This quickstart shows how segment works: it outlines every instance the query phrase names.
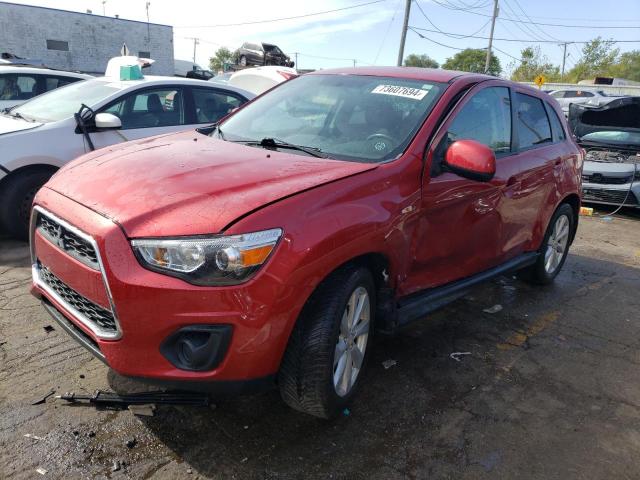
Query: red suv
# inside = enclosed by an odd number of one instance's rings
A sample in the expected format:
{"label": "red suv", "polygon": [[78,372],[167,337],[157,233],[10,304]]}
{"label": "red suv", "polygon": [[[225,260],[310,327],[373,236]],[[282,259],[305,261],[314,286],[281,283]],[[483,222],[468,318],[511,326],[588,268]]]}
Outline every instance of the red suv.
{"label": "red suv", "polygon": [[550,283],[561,269],[577,227],[583,154],[568,132],[559,106],[550,96],[520,84],[476,74],[412,68],[363,68],[316,72],[286,82],[208,128],[140,140],[91,152],[62,168],[36,195],[32,218],[33,292],[68,333],[119,374],[187,388],[241,392],[278,384],[284,401],[294,408],[324,418],[340,411],[355,393],[376,331],[391,332],[463,295],[474,284],[517,269],[536,283]]}

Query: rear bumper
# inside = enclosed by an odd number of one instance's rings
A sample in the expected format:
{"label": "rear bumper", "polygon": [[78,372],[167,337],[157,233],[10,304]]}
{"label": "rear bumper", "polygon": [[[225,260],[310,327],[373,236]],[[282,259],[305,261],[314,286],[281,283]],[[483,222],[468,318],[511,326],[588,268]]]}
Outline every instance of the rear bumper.
{"label": "rear bumper", "polygon": [[[118,324],[119,334],[112,338],[105,338],[81,321],[69,305],[52,294],[37,281],[32,285],[32,293],[43,300],[44,307],[67,333],[115,371],[124,376],[142,378],[155,384],[178,385],[183,389],[237,391],[256,390],[256,385],[273,384],[292,327],[302,306],[300,289],[291,288],[280,281],[288,276],[269,272],[269,264],[253,279],[243,285],[228,287],[197,287],[178,279],[149,271],[140,266],[133,253],[128,239],[118,225],[83,206],[44,187],[37,195],[36,204],[57,215],[94,240],[101,257],[105,283],[104,290],[99,287],[100,271],[90,272],[79,262],[43,238],[35,237],[33,254],[37,262],[42,262],[61,282],[99,307],[109,309],[111,299]],[[176,367],[176,361],[161,351],[165,342],[183,328],[192,327],[230,326],[232,334],[215,366],[205,371],[195,371]]]}

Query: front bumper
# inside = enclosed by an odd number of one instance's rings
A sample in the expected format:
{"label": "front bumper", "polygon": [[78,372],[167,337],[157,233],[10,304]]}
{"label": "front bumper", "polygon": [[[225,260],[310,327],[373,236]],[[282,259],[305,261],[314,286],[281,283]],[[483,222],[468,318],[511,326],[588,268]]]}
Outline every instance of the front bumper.
{"label": "front bumper", "polygon": [[[179,279],[152,272],[141,267],[133,253],[128,239],[116,223],[49,189],[43,188],[37,195],[35,203],[46,212],[53,213],[93,240],[100,258],[100,269],[91,269],[35,231],[32,242],[35,276],[32,293],[43,300],[44,307],[71,336],[121,375],[147,379],[155,383],[170,384],[188,382],[181,388],[188,388],[220,382],[237,390],[240,383],[269,383],[277,372],[290,330],[301,307],[297,299],[300,293],[289,288],[279,279],[287,277],[268,274],[268,263],[257,276],[244,285],[224,287],[200,287],[191,285]],[[229,342],[215,367],[205,371],[195,371],[176,367],[174,360],[162,352],[162,345],[178,331],[186,327],[228,325],[233,330]],[[66,286],[96,306],[112,312],[117,322],[115,333],[106,335],[86,322],[63,296],[53,294],[39,279],[37,272],[38,265],[46,267]]]}
{"label": "front bumper", "polygon": [[634,182],[633,185],[629,183],[620,185],[612,184],[591,183],[582,181],[582,198],[583,202],[587,202],[617,206],[622,205],[627,207],[640,208],[640,181]]}

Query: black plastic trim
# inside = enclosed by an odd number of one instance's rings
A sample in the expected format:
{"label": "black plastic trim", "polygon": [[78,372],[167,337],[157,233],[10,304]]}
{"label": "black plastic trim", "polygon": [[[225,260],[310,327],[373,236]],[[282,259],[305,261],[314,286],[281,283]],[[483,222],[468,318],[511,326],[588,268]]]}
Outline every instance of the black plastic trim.
{"label": "black plastic trim", "polygon": [[169,389],[190,392],[204,392],[213,394],[234,396],[238,395],[253,394],[260,393],[271,390],[276,387],[276,375],[272,374],[264,377],[243,380],[221,381],[201,381],[179,380],[170,380],[145,377],[128,377],[146,384]]}
{"label": "black plastic trim", "polygon": [[105,357],[100,350],[96,342],[83,332],[70,321],[55,307],[48,301],[46,299],[42,298],[41,302],[46,311],[50,314],[62,329],[81,345],[87,349],[94,356],[107,365],[108,365]]}
{"label": "black plastic trim", "polygon": [[[167,337],[162,343],[160,347],[160,351],[165,358],[173,365],[179,369],[187,371],[210,371],[216,368],[220,364],[227,352],[232,335],[233,327],[226,324],[202,325],[198,324],[183,327],[177,330]],[[208,337],[205,344],[199,346],[206,358],[206,361],[196,366],[189,366],[179,355],[180,342],[187,339],[199,336],[197,335]]]}
{"label": "black plastic trim", "polygon": [[469,277],[411,295],[399,300],[397,310],[396,327],[402,326],[419,319],[465,295],[471,287],[497,276],[534,264],[538,257],[538,252],[527,252],[502,264]]}
{"label": "black plastic trim", "polygon": [[4,171],[7,174],[11,173],[10,170],[9,170],[1,165],[0,166],[0,170]]}

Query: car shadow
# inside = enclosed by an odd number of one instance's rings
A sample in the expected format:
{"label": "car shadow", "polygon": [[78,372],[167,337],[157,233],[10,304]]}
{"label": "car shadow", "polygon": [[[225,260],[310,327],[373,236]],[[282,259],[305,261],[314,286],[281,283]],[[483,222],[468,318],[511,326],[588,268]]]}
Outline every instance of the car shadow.
{"label": "car shadow", "polygon": [[[216,408],[161,406],[153,417],[139,417],[149,430],[181,459],[202,475],[214,477],[236,475],[242,478],[298,477],[377,478],[456,475],[466,468],[485,474],[504,461],[514,439],[500,438],[499,428],[506,423],[512,426],[511,434],[519,435],[529,427],[535,436],[540,425],[527,423],[518,412],[525,407],[543,413],[553,406],[559,422],[581,407],[578,400],[559,410],[555,395],[573,396],[572,391],[555,384],[551,374],[528,378],[527,370],[536,370],[550,358],[560,363],[574,361],[570,355],[587,348],[606,351],[620,339],[607,338],[613,335],[624,338],[626,323],[612,325],[623,317],[613,319],[599,295],[606,291],[610,302],[633,305],[639,269],[579,255],[570,255],[563,271],[554,284],[544,287],[533,287],[509,275],[473,289],[465,297],[391,337],[377,336],[360,390],[352,406],[333,420],[322,420],[286,408],[276,390],[259,395],[216,399]],[[118,392],[135,391],[142,386],[109,372],[109,385]],[[538,404],[529,405],[529,396],[548,395]],[[595,319],[603,319],[602,332],[590,334],[597,326]],[[594,376],[610,374],[594,370]],[[582,382],[581,374],[573,382]]]}

